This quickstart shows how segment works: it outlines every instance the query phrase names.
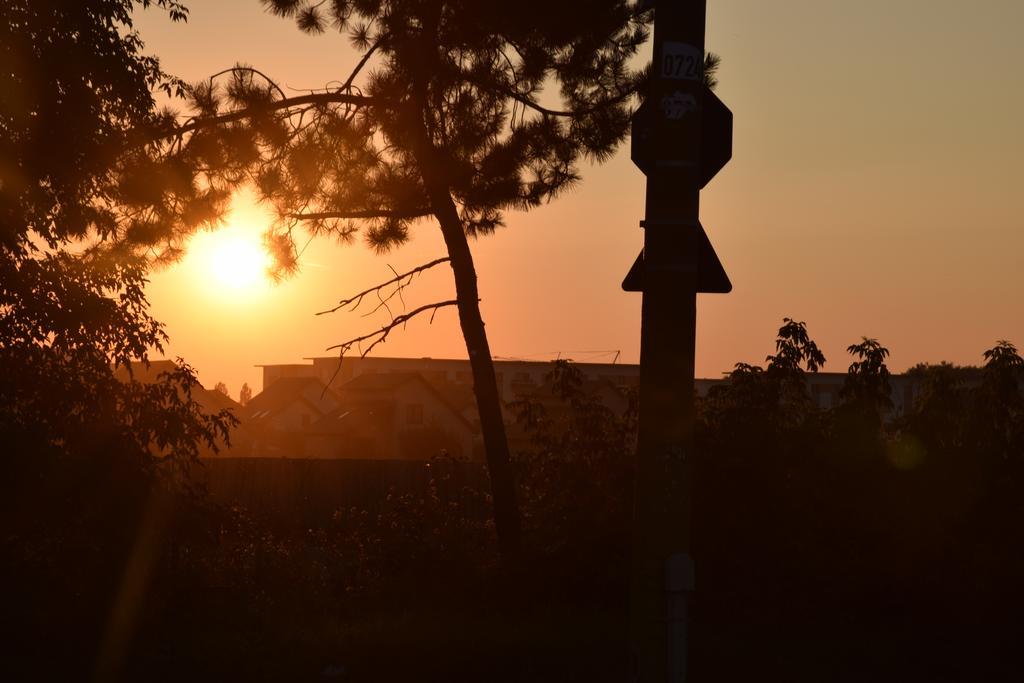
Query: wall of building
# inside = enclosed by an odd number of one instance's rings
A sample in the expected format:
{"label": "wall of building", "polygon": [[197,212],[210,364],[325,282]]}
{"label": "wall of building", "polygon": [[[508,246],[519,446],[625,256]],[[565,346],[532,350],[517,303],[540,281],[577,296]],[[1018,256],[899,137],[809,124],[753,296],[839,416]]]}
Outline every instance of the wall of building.
{"label": "wall of building", "polygon": [[[317,378],[326,385],[336,388],[355,377],[369,373],[418,373],[429,382],[445,382],[472,386],[472,376],[468,359],[357,357],[345,358],[339,368],[337,357],[311,358],[306,365],[264,365],[264,388],[281,376],[308,376]],[[495,360],[494,364],[503,401],[510,401],[523,391],[542,384],[547,373],[551,371],[552,363],[547,361],[529,361]],[[639,383],[639,364],[579,363],[576,366],[588,380],[604,380],[618,387],[637,387]],[[845,378],[845,373],[808,373],[807,380],[812,396],[820,408],[829,409],[838,403],[839,390]],[[893,375],[890,380],[894,407],[893,414],[902,414],[913,401],[914,392],[913,380],[905,375]],[[711,387],[729,381],[724,378],[697,378],[694,385],[698,395],[705,396]]]}

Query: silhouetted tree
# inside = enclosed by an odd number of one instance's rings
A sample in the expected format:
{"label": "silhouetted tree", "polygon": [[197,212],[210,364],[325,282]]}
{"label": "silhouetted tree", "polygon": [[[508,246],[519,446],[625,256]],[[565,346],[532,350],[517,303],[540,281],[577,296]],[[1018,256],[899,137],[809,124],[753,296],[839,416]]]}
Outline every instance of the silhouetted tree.
{"label": "silhouetted tree", "polygon": [[913,405],[905,407],[904,419],[900,421],[900,427],[928,440],[936,447],[944,449],[956,448],[962,445],[964,422],[967,417],[967,406],[968,392],[966,381],[976,372],[976,368],[961,368],[948,363],[934,365],[920,364],[909,369],[906,374],[912,379],[915,387]]}
{"label": "silhouetted tree", "polygon": [[[178,84],[162,72],[156,59],[142,54],[142,42],[132,30],[132,8],[150,1],[101,0],[79,3],[15,1],[6,4],[0,25],[0,88],[5,94],[0,112],[0,331],[0,355],[6,370],[0,383],[0,427],[42,447],[60,446],[66,452],[104,429],[120,429],[117,422],[136,425],[127,437],[145,452],[150,436],[164,448],[190,450],[189,438],[211,438],[224,427],[223,417],[209,423],[165,424],[167,434],[152,432],[159,425],[132,412],[145,410],[145,390],[115,378],[115,368],[130,369],[131,359],[145,359],[149,350],[159,350],[166,338],[158,322],[149,316],[144,293],[146,261],[137,254],[88,246],[118,236],[117,221],[125,217],[112,203],[124,178],[118,174],[118,158],[137,144],[141,135],[167,123],[156,114],[151,88],[175,89]],[[171,379],[186,399],[196,379],[183,365]],[[157,0],[176,21],[184,18],[185,10],[174,0]],[[158,400],[147,409],[170,413],[179,407]],[[192,421],[192,404],[186,401],[181,417]]]}
{"label": "silhouetted tree", "polygon": [[860,462],[866,464],[881,459],[885,444],[884,423],[893,406],[889,380],[890,374],[885,363],[889,351],[876,340],[864,337],[859,344],[850,345],[847,350],[856,360],[850,365],[840,393],[840,405],[836,407],[833,417],[835,436],[844,461],[848,463]]}
{"label": "silhouetted tree", "polygon": [[[163,73],[156,58],[142,54],[142,42],[132,28],[132,10],[136,5],[149,6],[151,0],[93,0],[71,3],[54,0],[10,0],[0,16],[0,87],[0,187],[0,244],[8,255],[31,253],[39,244],[54,248],[70,240],[113,237],[135,217],[125,215],[115,203],[123,177],[119,175],[116,160],[127,151],[133,149],[168,122],[155,112],[152,89],[178,93],[183,84]],[[184,20],[186,10],[175,0],[158,0],[156,4],[167,9],[174,20]]]}
{"label": "silhouetted tree", "polygon": [[[632,469],[637,427],[637,404],[635,392],[623,392],[625,410],[617,412],[603,402],[601,395],[585,384],[584,374],[571,362],[560,360],[554,362],[540,387],[510,404],[516,415],[516,424],[524,438],[515,458],[523,501],[525,522],[530,532],[530,547],[555,556],[585,552],[601,554],[603,560],[594,559],[595,564],[603,564],[601,572],[613,570],[612,564],[629,557],[625,549],[631,515]],[[590,578],[599,579],[600,571]]]}
{"label": "silhouetted tree", "polygon": [[227,397],[230,397],[229,391],[225,383],[221,382],[217,382],[215,385],[214,390],[218,392]]}
{"label": "silhouetted tree", "polygon": [[252,397],[252,390],[247,383],[243,383],[243,384],[240,390],[239,398],[239,402],[241,406],[246,406]]}
{"label": "silhouetted tree", "polygon": [[[206,199],[192,216],[214,206],[232,186],[251,179],[262,199],[275,207],[279,221],[266,238],[284,272],[297,266],[292,230],[303,224],[312,235],[329,235],[348,242],[360,228],[371,247],[383,251],[405,242],[415,222],[433,218],[442,231],[455,281],[456,299],[417,309],[414,313],[432,312],[441,306],[457,306],[471,366],[493,491],[496,525],[503,548],[518,546],[519,521],[497,386],[479,305],[476,275],[467,238],[492,232],[504,222],[504,212],[537,207],[576,183],[579,159],[607,159],[627,132],[631,102],[643,79],[629,64],[646,38],[650,12],[640,13],[626,0],[575,0],[555,4],[530,0],[516,4],[383,0],[319,3],[273,0],[266,3],[272,13],[295,18],[301,30],[316,34],[331,26],[346,34],[362,56],[355,69],[336,86],[288,97],[276,83],[252,68],[240,66],[190,90],[195,117],[171,131],[169,154],[157,163],[140,158],[139,165],[170,169],[203,169],[183,186],[195,195],[183,198],[173,186],[135,197],[138,210],[162,216],[163,207]],[[153,230],[136,232],[135,245],[162,243],[174,251],[174,239]]]}
{"label": "silhouetted tree", "polygon": [[891,387],[889,382],[890,374],[884,360],[890,352],[876,340],[864,337],[861,343],[849,346],[846,351],[857,358],[850,366],[840,396],[848,402],[856,403],[880,414],[892,409]]}
{"label": "silhouetted tree", "polygon": [[[766,357],[767,368],[738,362],[729,376],[728,384],[713,387],[699,406],[706,435],[746,443],[754,450],[770,445],[779,446],[782,435],[793,436],[818,419],[818,412],[808,392],[805,372],[817,372],[826,362],[824,355],[808,334],[805,323],[785,318],[776,338],[776,353]],[[793,449],[800,452],[801,446],[794,445]]]}
{"label": "silhouetted tree", "polygon": [[[102,633],[116,586],[150,492],[159,489],[188,493],[192,485],[189,476],[201,445],[213,447],[226,438],[233,419],[229,414],[206,415],[190,394],[197,384],[193,370],[181,362],[150,384],[132,379],[132,362],[160,350],[166,335],[149,313],[144,294],[146,262],[141,255],[95,245],[119,235],[119,221],[132,220],[113,205],[122,179],[116,159],[161,125],[150,88],[174,89],[176,83],[162,73],[156,60],[142,53],[142,44],[132,29],[132,9],[151,3],[114,0],[75,2],[11,0],[0,11],[0,363],[0,482],[0,535],[4,540],[4,576],[8,586],[18,588],[7,602],[3,638],[10,651],[20,651],[24,659],[5,658],[0,677],[16,680],[37,675],[40,657],[62,661],[63,647],[91,648],[91,634]],[[172,0],[158,0],[176,19],[184,18],[184,9]],[[29,660],[33,673],[16,670],[20,662]],[[85,611],[90,622],[74,622]]]}
{"label": "silhouetted tree", "polygon": [[[146,391],[115,379],[115,368],[130,370],[131,359],[145,359],[149,350],[160,350],[166,335],[148,312],[144,292],[146,261],[134,253],[88,246],[118,237],[117,222],[125,217],[112,203],[124,178],[117,173],[120,155],[137,145],[141,135],[167,123],[156,114],[151,88],[175,89],[179,84],[162,72],[156,59],[142,54],[142,42],[132,30],[132,10],[135,5],[150,6],[150,1],[96,0],[80,3],[14,1],[6,4],[0,25],[0,88],[5,94],[0,112],[0,290],[0,355],[6,370],[0,384],[0,426],[42,446],[60,444],[66,451],[99,429],[114,428],[122,413],[144,451],[148,447],[147,434],[165,447],[178,445],[187,451],[189,437],[210,438],[224,426],[224,420],[183,425],[181,435],[151,433],[141,417],[130,418]],[[196,381],[191,371],[183,365],[173,378],[185,398]],[[158,0],[174,20],[185,19],[185,9],[174,0]],[[177,405],[151,405],[153,411],[174,411]]]}
{"label": "silhouetted tree", "polygon": [[982,369],[980,382],[972,393],[971,429],[967,439],[987,456],[997,468],[1024,466],[1024,395],[1021,388],[1024,377],[1024,362],[1014,345],[1006,341],[999,341],[994,347],[984,352],[985,364]]}

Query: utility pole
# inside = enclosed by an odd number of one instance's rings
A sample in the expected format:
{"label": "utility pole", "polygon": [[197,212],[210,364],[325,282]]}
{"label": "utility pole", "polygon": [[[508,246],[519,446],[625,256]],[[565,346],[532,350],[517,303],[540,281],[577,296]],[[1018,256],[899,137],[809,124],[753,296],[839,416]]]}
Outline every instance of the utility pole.
{"label": "utility pole", "polygon": [[690,554],[690,507],[694,438],[694,366],[697,292],[730,292],[731,285],[699,221],[699,191],[731,157],[732,114],[704,84],[706,0],[647,0],[646,6],[656,5],[652,83],[645,101],[633,117],[632,159],[647,176],[643,250],[622,285],[626,291],[642,291],[639,440],[636,463],[630,629],[631,680],[640,683],[681,683],[686,680],[689,594],[694,589],[694,566]]}

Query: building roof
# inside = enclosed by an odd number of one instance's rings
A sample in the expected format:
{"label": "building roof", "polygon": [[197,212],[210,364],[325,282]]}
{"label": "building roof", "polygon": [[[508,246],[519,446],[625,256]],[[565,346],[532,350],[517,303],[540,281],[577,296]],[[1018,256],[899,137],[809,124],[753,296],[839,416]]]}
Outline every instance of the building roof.
{"label": "building roof", "polygon": [[379,391],[392,391],[410,382],[420,384],[431,394],[471,431],[475,431],[475,427],[465,418],[457,407],[450,402],[447,397],[420,374],[415,372],[383,372],[381,373],[364,373],[354,378],[337,389],[342,401],[352,400],[351,393]]}
{"label": "building roof", "polygon": [[241,404],[219,391],[207,389],[201,386],[193,389],[192,393],[195,400],[206,409],[217,411],[224,409],[229,409],[237,414],[241,412],[242,408]]}
{"label": "building roof", "polygon": [[338,398],[334,393],[325,387],[318,379],[309,377],[286,377],[277,380],[251,399],[246,406],[246,411],[252,419],[261,419],[279,411],[296,401],[302,402],[319,412],[325,412],[324,407],[315,404],[309,397],[308,392],[312,389],[315,395],[321,395],[337,404]]}
{"label": "building roof", "polygon": [[392,390],[410,381],[425,381],[419,373],[405,372],[389,372],[385,373],[364,373],[347,382],[338,389],[341,391]]}
{"label": "building roof", "polygon": [[329,412],[309,425],[304,431],[306,434],[315,435],[361,434],[372,430],[375,426],[390,429],[390,423],[394,417],[395,407],[393,401],[345,401],[337,408]]}

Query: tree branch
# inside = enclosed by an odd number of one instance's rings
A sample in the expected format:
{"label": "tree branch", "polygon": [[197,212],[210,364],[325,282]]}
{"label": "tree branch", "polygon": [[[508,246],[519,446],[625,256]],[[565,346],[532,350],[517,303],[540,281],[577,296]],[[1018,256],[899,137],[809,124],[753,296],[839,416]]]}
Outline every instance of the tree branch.
{"label": "tree branch", "polygon": [[501,89],[500,92],[504,95],[525,106],[544,115],[559,117],[572,117],[577,115],[576,112],[561,110],[553,110],[542,106],[527,96],[518,93],[511,89]]}
{"label": "tree branch", "polygon": [[309,104],[317,105],[322,104],[346,104],[356,106],[370,106],[381,103],[380,99],[366,96],[337,92],[319,93],[287,98],[264,104],[206,118],[192,119],[180,126],[158,132],[154,137],[155,140],[171,137],[177,137],[196,130],[215,126],[271,112]]}
{"label": "tree branch", "polygon": [[[610,105],[616,104],[637,94],[637,89],[628,89],[605,99],[589,107],[575,111],[565,110],[555,110],[544,107],[528,96],[508,88],[498,88],[500,93],[532,110],[546,116],[571,118],[592,113]],[[466,81],[478,87],[485,89],[493,87],[468,77]]]}
{"label": "tree branch", "polygon": [[382,34],[375,43],[367,50],[341,87],[340,91],[348,91],[351,87],[356,77],[374,53],[384,42],[384,37]]}
{"label": "tree branch", "polygon": [[261,71],[251,66],[236,65],[236,66],[226,69],[209,76],[207,80],[212,84],[214,80],[220,76],[225,74],[248,73],[257,75],[264,79],[268,84],[280,94],[283,99],[286,95],[282,88],[272,79],[267,75]]}
{"label": "tree branch", "polygon": [[[451,260],[447,257],[442,257],[421,265],[407,272],[400,274],[396,273],[396,277],[340,301],[336,306],[331,309],[315,313],[321,315],[332,313],[352,304],[351,310],[357,309],[367,295],[380,292],[391,285],[397,285],[396,291],[400,291],[417,274]],[[394,296],[396,292],[392,292],[387,298],[382,299],[382,305]],[[379,304],[371,313],[380,309]]]}
{"label": "tree branch", "polygon": [[431,215],[431,210],[424,208],[417,208],[403,211],[395,211],[384,210],[376,211],[372,210],[347,212],[332,211],[324,212],[287,214],[283,217],[301,220],[346,219],[372,219],[376,218],[409,219],[419,218]]}
{"label": "tree branch", "polygon": [[[411,311],[393,318],[390,323],[369,334],[354,338],[342,343],[331,346],[325,350],[339,349],[342,357],[352,346],[360,344],[360,356],[364,357],[377,345],[384,342],[392,330],[399,326],[403,326],[410,320],[420,314],[431,311],[430,323],[432,323],[435,314],[440,308],[459,305],[457,300],[448,300],[425,305]],[[364,351],[361,347],[362,341],[374,340]]]}

